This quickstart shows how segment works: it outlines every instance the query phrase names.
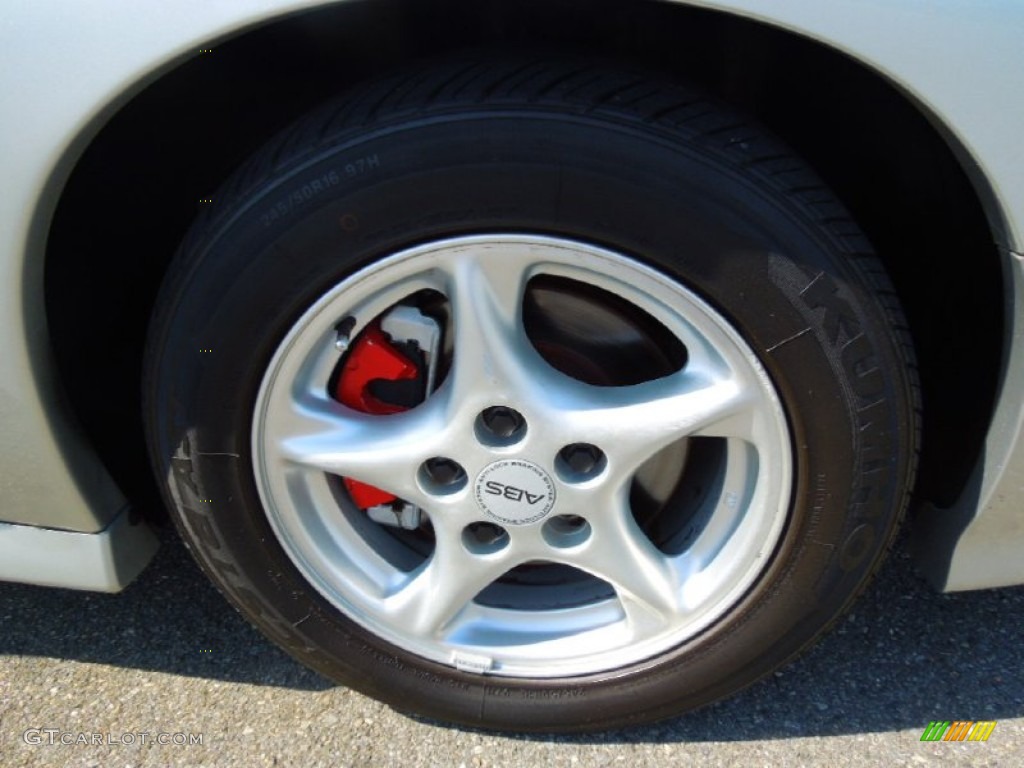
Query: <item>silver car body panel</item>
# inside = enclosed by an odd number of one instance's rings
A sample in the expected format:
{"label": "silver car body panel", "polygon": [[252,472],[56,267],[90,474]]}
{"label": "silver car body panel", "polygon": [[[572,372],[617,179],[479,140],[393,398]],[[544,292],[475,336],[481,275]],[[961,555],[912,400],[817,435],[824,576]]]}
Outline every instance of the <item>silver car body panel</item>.
{"label": "silver car body panel", "polygon": [[133,519],[128,509],[122,509],[103,530],[95,533],[81,533],[14,524],[0,523],[0,581],[18,581],[42,585],[94,591],[118,592],[132,581],[149,562],[158,547],[158,539],[146,524]]}
{"label": "silver car body panel", "polygon": [[[21,526],[4,526],[10,542],[24,542],[39,550],[37,568],[23,554],[20,568],[0,567],[0,578],[54,584],[44,573],[57,542],[97,540],[63,550],[76,567],[60,569],[62,585],[104,589],[120,583],[116,566],[123,540],[112,528],[125,501],[79,429],[56,383],[43,303],[43,265],[48,228],[62,188],[82,151],[110,116],[133,95],[176,64],[223,39],[282,15],[325,4],[316,0],[182,0],[168,5],[109,0],[101,7],[76,0],[9,0],[0,14],[0,91],[3,95],[0,124],[0,175],[6,186],[0,201],[0,440],[0,518]],[[1024,289],[1024,211],[1024,152],[1020,151],[1019,126],[1024,124],[1024,69],[1016,65],[1024,19],[1024,3],[994,0],[829,0],[675,0],[687,4],[737,14],[791,31],[843,52],[888,79],[912,99],[948,139],[980,193],[997,242],[1004,248],[1007,283],[1007,354],[996,415],[970,488],[951,510],[932,510],[919,523],[921,561],[937,586],[949,591],[1024,582],[1024,519],[1019,504],[1024,487],[1024,313],[1017,311]],[[0,540],[0,563],[11,549]],[[25,526],[39,526],[29,538]]]}

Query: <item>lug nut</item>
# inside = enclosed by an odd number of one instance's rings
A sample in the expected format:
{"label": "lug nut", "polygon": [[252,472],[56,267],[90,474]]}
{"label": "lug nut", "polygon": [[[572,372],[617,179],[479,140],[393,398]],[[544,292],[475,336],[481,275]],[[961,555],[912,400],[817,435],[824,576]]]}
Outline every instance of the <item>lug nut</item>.
{"label": "lug nut", "polygon": [[508,532],[500,526],[489,522],[476,522],[470,524],[463,529],[462,540],[464,546],[470,553],[481,555],[491,554],[500,550],[509,544],[510,538]]}
{"label": "lug nut", "polygon": [[444,457],[435,457],[427,460],[424,464],[424,469],[428,477],[435,483],[440,486],[449,486],[461,482],[465,477],[465,473],[461,466],[454,460]]}
{"label": "lug nut", "polygon": [[497,542],[507,535],[504,529],[497,525],[485,522],[470,525],[470,530],[472,534],[479,543],[486,546],[491,545]]}
{"label": "lug nut", "polygon": [[562,548],[575,546],[584,542],[591,536],[592,530],[588,521],[582,517],[575,515],[569,514],[567,515],[557,515],[547,520],[542,529],[544,537],[548,544],[554,547]]}
{"label": "lug nut", "polygon": [[604,453],[593,444],[578,443],[566,446],[560,451],[559,456],[569,469],[576,473],[583,475],[588,475],[598,471],[604,461]]}
{"label": "lug nut", "polygon": [[482,422],[490,432],[498,437],[505,438],[510,437],[520,430],[525,423],[522,415],[512,408],[505,406],[493,406],[484,410],[481,415]]}
{"label": "lug nut", "polygon": [[581,516],[569,514],[557,516],[557,517],[567,530],[578,530],[587,525],[587,521]]}

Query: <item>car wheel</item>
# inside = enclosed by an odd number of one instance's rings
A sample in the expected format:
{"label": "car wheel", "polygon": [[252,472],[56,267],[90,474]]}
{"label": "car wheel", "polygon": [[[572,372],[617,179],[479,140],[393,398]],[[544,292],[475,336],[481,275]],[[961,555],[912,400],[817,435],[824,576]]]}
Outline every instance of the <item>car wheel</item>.
{"label": "car wheel", "polygon": [[243,614],[295,657],[332,678],[412,713],[487,728],[537,730],[605,729],[673,715],[730,694],[773,670],[819,635],[864,586],[894,535],[913,478],[917,436],[913,359],[896,300],[864,237],[808,168],[764,130],[679,86],[591,62],[516,59],[481,64],[449,62],[364,88],[304,119],[238,171],[190,234],[165,282],[150,335],[146,406],[153,461],[180,531],[205,570]]}

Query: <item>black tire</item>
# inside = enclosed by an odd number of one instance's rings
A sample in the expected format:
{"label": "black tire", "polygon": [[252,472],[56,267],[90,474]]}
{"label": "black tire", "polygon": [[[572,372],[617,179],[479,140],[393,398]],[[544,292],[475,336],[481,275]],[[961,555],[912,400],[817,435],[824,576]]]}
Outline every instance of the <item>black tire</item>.
{"label": "black tire", "polygon": [[[912,356],[897,300],[871,247],[846,212],[803,162],[757,126],[675,84],[589,62],[523,60],[480,64],[447,63],[365,88],[308,117],[253,158],[215,198],[215,206],[194,226],[167,277],[151,328],[145,383],[145,413],[153,462],[175,522],[203,569],[240,611],[275,642],[311,668],[404,711],[483,728],[541,731],[604,729],[671,716],[736,692],[787,661],[823,632],[866,585],[893,539],[913,481],[917,448],[917,394]],[[483,675],[420,657],[373,634],[313,587],[274,534],[256,486],[251,444],[254,405],[275,349],[304,312],[335,285],[387,255],[443,238],[489,232],[554,236],[623,253],[693,291],[719,312],[759,358],[785,409],[792,445],[793,491],[781,536],[749,589],[714,623],[655,656],[609,671],[536,679]]]}

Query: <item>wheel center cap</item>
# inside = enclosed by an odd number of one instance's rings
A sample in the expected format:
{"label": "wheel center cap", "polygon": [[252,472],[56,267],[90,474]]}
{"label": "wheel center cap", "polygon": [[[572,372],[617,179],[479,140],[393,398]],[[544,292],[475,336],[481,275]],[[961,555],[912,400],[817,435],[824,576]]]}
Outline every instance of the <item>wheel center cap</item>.
{"label": "wheel center cap", "polygon": [[500,522],[511,525],[524,525],[540,520],[549,513],[555,503],[555,489],[550,476],[538,465],[520,459],[511,459],[494,462],[483,469],[475,480],[475,494],[478,505],[490,517]]}

